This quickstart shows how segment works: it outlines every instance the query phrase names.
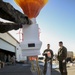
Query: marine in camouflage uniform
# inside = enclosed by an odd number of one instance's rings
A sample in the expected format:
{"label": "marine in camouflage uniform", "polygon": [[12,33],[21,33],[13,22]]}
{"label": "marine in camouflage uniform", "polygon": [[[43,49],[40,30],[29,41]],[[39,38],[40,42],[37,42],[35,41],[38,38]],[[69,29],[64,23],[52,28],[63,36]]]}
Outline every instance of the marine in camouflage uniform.
{"label": "marine in camouflage uniform", "polygon": [[63,42],[62,41],[60,42],[59,43],[60,48],[59,49],[57,59],[58,57],[59,65],[59,69],[61,73],[61,75],[67,75],[67,69],[66,64],[67,52],[67,48],[63,46]]}
{"label": "marine in camouflage uniform", "polygon": [[45,56],[45,60],[44,69],[43,71],[44,75],[46,75],[47,69],[47,61],[50,61],[51,69],[51,73],[52,71],[52,64],[53,52],[50,48],[50,44],[47,44],[47,48],[48,49],[44,50],[43,55]]}

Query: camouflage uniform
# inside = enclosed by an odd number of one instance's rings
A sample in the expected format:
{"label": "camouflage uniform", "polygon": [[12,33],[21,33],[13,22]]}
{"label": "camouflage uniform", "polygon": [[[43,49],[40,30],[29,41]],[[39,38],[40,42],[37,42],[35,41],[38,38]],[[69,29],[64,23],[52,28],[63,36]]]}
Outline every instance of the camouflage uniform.
{"label": "camouflage uniform", "polygon": [[59,48],[58,55],[57,57],[59,62],[59,69],[61,73],[61,75],[67,75],[67,71],[66,64],[67,52],[66,46],[65,48],[64,46],[61,48]]}
{"label": "camouflage uniform", "polygon": [[[43,54],[45,57],[45,61],[44,68],[44,72],[43,70],[44,75],[46,74],[47,70],[47,61],[49,61],[50,59],[51,71],[52,73],[52,64],[53,52],[51,49],[47,49],[43,52]],[[47,57],[49,56],[46,54],[44,54],[46,52],[50,52],[51,53],[51,57]]]}

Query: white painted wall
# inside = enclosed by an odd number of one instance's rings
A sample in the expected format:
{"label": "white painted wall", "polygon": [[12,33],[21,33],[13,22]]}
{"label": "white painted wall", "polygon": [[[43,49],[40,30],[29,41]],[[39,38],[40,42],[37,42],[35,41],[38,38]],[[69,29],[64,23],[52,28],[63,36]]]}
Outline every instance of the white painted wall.
{"label": "white painted wall", "polygon": [[15,46],[20,43],[18,42],[8,33],[0,33],[0,38],[6,41]]}
{"label": "white painted wall", "polygon": [[23,58],[22,53],[22,51],[20,45],[17,45],[16,48],[16,59],[19,63],[19,61],[23,61],[27,60],[27,57],[25,55]]}
{"label": "white painted wall", "polygon": [[7,51],[14,52],[15,54],[16,47],[13,45],[1,39],[0,40],[0,48]]}

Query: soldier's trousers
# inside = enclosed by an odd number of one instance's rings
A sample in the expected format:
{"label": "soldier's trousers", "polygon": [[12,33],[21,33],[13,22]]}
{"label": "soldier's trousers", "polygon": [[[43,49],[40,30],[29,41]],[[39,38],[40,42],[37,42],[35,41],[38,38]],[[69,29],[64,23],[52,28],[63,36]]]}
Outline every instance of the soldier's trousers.
{"label": "soldier's trousers", "polygon": [[63,63],[62,61],[59,61],[59,69],[61,73],[61,75],[67,75],[67,71],[66,62]]}
{"label": "soldier's trousers", "polygon": [[[45,61],[43,73],[45,74],[43,75],[46,75],[47,69],[47,61]],[[51,68],[51,73],[52,71],[52,61],[50,62]]]}

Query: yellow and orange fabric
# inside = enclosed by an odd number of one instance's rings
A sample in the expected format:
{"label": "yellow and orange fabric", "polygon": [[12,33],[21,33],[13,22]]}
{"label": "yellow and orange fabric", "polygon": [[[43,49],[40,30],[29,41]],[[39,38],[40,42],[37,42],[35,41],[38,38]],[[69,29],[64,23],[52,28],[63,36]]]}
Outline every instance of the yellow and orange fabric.
{"label": "yellow and orange fabric", "polygon": [[48,1],[49,0],[14,0],[22,9],[25,14],[30,18],[36,18],[38,15],[40,11],[43,7]]}

